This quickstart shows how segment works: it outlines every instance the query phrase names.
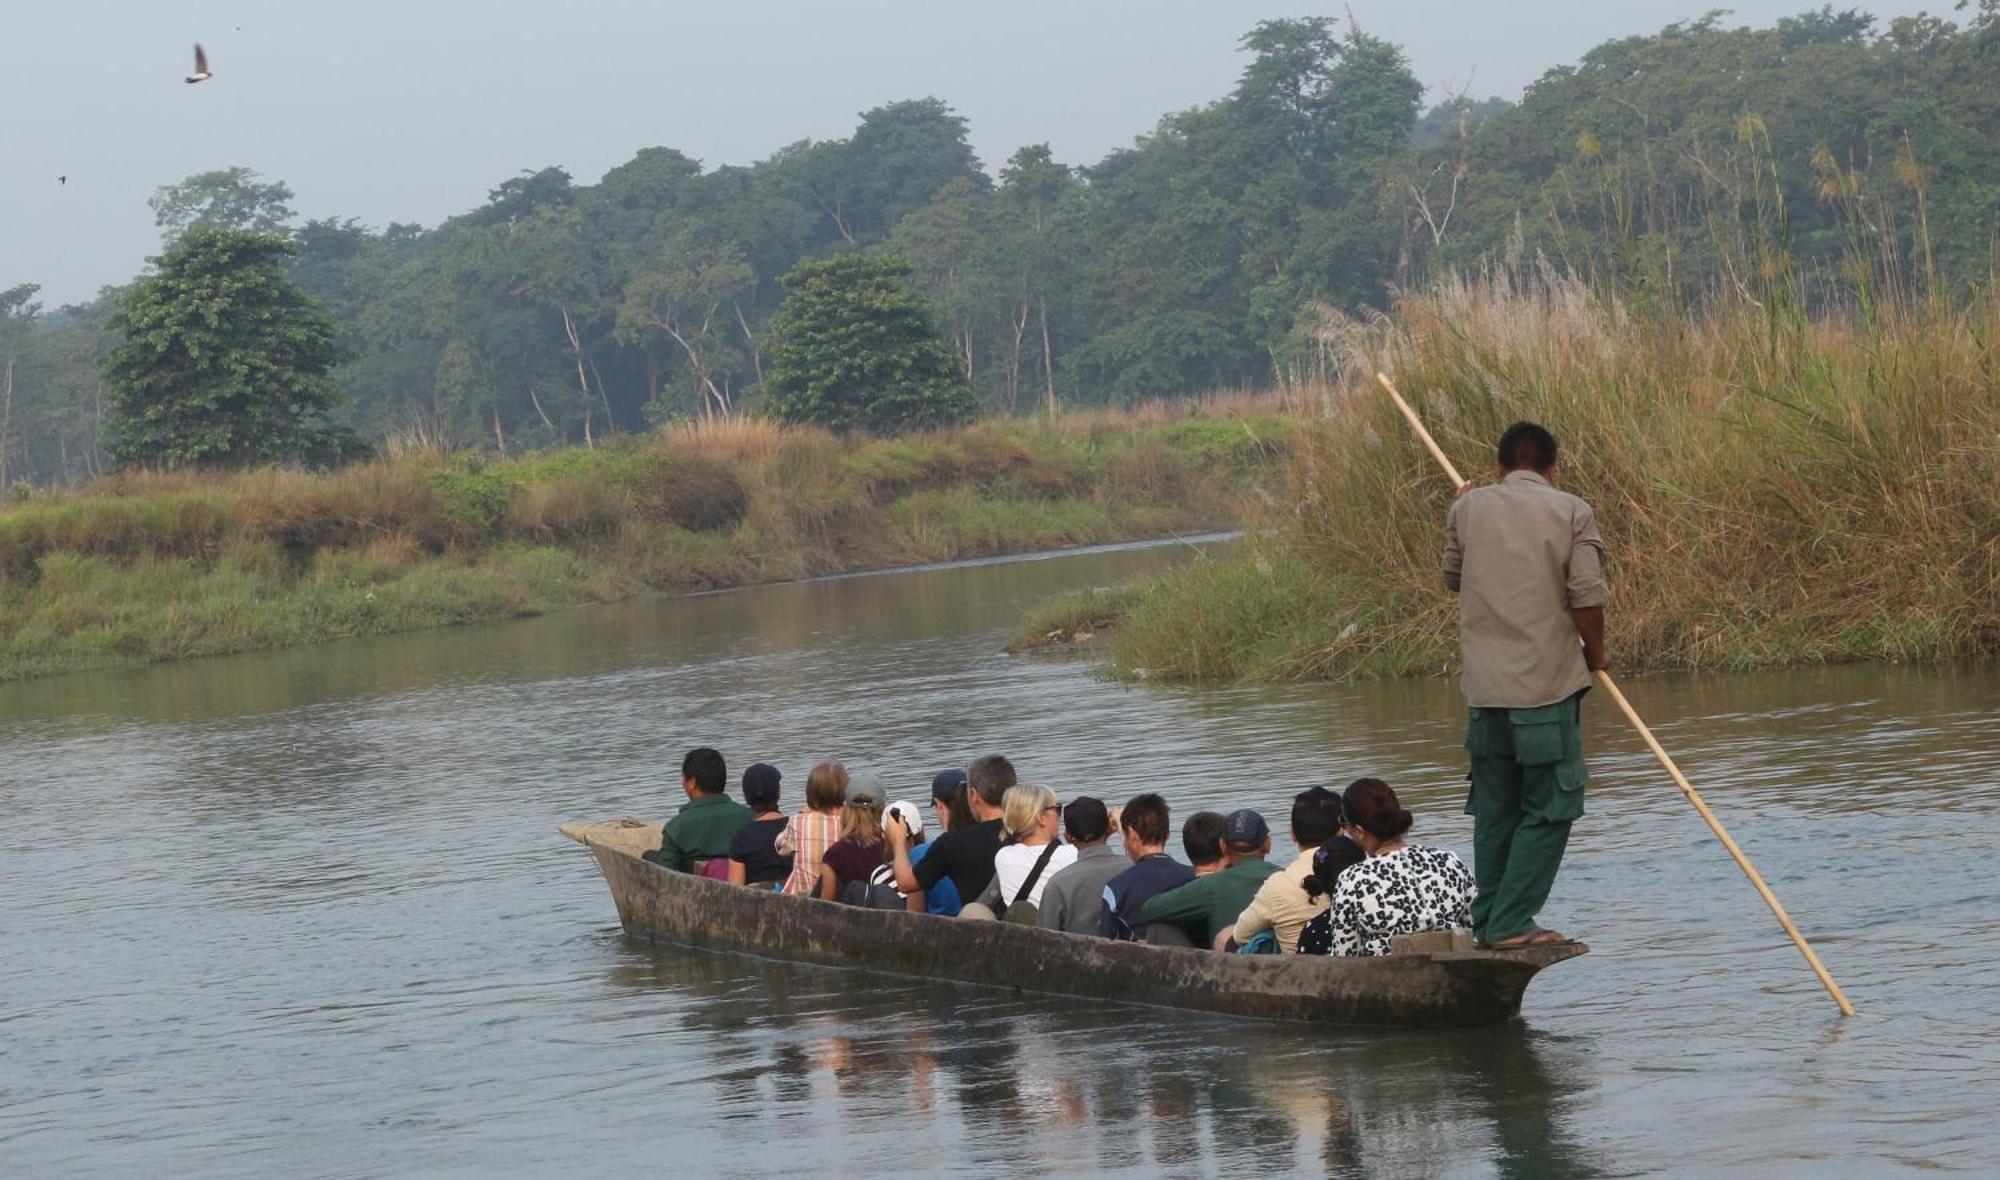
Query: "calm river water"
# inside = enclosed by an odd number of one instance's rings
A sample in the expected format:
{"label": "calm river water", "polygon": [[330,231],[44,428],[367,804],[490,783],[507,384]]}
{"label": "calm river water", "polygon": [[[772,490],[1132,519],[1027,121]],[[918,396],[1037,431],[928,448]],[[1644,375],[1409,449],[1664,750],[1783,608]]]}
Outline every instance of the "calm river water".
{"label": "calm river water", "polygon": [[2000,677],[1992,670],[1842,669],[1779,675],[1632,679],[1626,687],[1806,929],[1863,1014],[1844,1022],[1706,829],[1603,704],[1587,709],[1596,782],[1548,917],[1595,948],[1535,982],[1518,1025],[1477,1032],[1368,1031],[1265,1024],[652,948],[625,939],[589,857],[555,832],[563,819],[663,812],[678,801],[677,761],[691,743],[781,765],[794,800],[810,760],[835,754],[916,797],[933,770],[996,749],[1066,794],[1163,790],[1178,809],[1253,804],[1277,821],[1300,786],[1378,773],[1403,789],[1425,839],[1469,852],[1453,686],[1442,682],[1199,692],[1103,683],[1084,664],[996,654],[1026,602],[1188,558],[1184,546],[836,580],[576,612],[550,619],[10,686],[0,699],[0,1171],[9,1175],[768,1174],[1288,1173],[1354,1176],[1859,1175],[2000,1168],[2000,873]]}

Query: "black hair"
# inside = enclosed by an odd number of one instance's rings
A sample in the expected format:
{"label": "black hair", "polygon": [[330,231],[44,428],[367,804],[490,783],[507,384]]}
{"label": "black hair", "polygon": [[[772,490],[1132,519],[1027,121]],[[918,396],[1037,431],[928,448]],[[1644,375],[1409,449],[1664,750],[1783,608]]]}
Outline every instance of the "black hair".
{"label": "black hair", "polygon": [[1156,793],[1147,792],[1134,796],[1123,808],[1120,818],[1121,829],[1130,837],[1135,837],[1144,844],[1165,846],[1170,832],[1170,809],[1163,797]]}
{"label": "black hair", "polygon": [[693,779],[698,793],[712,796],[725,790],[727,783],[727,771],[723,756],[714,748],[700,747],[688,751],[684,757],[682,769],[683,781]]}
{"label": "black hair", "polygon": [[1312,871],[1303,884],[1307,897],[1314,900],[1332,893],[1337,879],[1342,871],[1365,860],[1367,854],[1353,841],[1342,834],[1326,840],[1316,852],[1312,864]]}
{"label": "black hair", "polygon": [[1183,845],[1191,863],[1198,866],[1213,863],[1223,858],[1223,845],[1226,834],[1226,817],[1220,813],[1204,810],[1190,817],[1183,829]]}
{"label": "black hair", "polygon": [[1108,809],[1100,801],[1092,799],[1089,809],[1078,808],[1076,799],[1062,810],[1063,832],[1066,842],[1074,844],[1086,844],[1108,839],[1111,829]]}
{"label": "black hair", "polygon": [[741,786],[744,802],[754,810],[760,812],[776,810],[781,792],[781,775],[776,768],[763,764],[754,764],[742,775]]}
{"label": "black hair", "polygon": [[997,754],[980,757],[968,769],[968,786],[990,807],[1001,807],[1006,791],[1017,784],[1015,768],[1007,758]]}
{"label": "black hair", "polygon": [[1342,821],[1343,809],[1340,795],[1322,786],[1316,786],[1295,795],[1291,813],[1291,825],[1295,838],[1303,848],[1317,847],[1338,833]]}
{"label": "black hair", "polygon": [[1530,470],[1544,473],[1556,465],[1558,457],[1558,444],[1553,434],[1539,424],[1529,421],[1518,421],[1506,428],[1498,441],[1497,454],[1499,465],[1506,470]]}
{"label": "black hair", "polygon": [[1349,785],[1344,794],[1344,807],[1349,823],[1360,827],[1382,841],[1400,839],[1412,827],[1413,815],[1401,807],[1394,790],[1377,778],[1361,778]]}

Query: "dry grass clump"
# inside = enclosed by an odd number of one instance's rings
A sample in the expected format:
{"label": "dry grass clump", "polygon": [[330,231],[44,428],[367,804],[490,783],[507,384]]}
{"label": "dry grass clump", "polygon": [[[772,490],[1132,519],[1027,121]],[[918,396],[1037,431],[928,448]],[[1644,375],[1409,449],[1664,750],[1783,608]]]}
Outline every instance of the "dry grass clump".
{"label": "dry grass clump", "polygon": [[[408,440],[385,459],[324,474],[269,469],[228,475],[123,473],[82,489],[0,509],[0,679],[129,660],[208,654],[526,613],[629,596],[1138,537],[1228,522],[1243,478],[1242,420],[1196,406],[1173,418],[1157,411],[1123,426],[1097,415],[1082,423],[989,423],[892,439],[846,436],[752,419],[705,420],[601,445],[495,460]],[[1285,421],[1257,417],[1256,433],[1283,433]]]}
{"label": "dry grass clump", "polygon": [[[1525,417],[1548,425],[1562,441],[1562,485],[1594,503],[1610,550],[1612,656],[1622,666],[1724,668],[1861,659],[1940,660],[1994,651],[2000,640],[2000,302],[1989,292],[1965,307],[1907,298],[1812,321],[1739,301],[1688,314],[1638,313],[1582,282],[1545,273],[1452,280],[1403,303],[1395,320],[1347,337],[1355,352],[1324,429],[1298,433],[1287,465],[1292,494],[1263,521],[1275,534],[1261,549],[1305,564],[1311,585],[1338,589],[1320,625],[1300,631],[1296,619],[1230,622],[1238,634],[1291,633],[1295,647],[1281,658],[1268,652],[1223,674],[1337,676],[1443,672],[1456,661],[1456,606],[1440,582],[1441,525],[1452,490],[1371,378],[1377,365],[1390,372],[1464,473],[1490,480],[1493,442],[1508,423]],[[1190,649],[1188,635],[1260,609],[1240,581],[1207,573],[1215,592],[1172,608],[1166,593],[1135,606],[1120,633],[1120,660],[1139,666],[1169,666],[1168,646]],[[1258,560],[1256,545],[1234,561]]]}

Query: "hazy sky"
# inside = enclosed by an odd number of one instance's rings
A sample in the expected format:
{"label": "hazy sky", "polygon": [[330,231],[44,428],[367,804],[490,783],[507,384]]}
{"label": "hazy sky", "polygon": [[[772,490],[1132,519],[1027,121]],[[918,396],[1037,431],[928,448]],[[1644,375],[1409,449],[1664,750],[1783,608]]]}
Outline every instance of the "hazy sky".
{"label": "hazy sky", "polygon": [[[846,136],[860,110],[894,99],[938,95],[970,120],[973,144],[990,169],[1020,144],[1047,140],[1064,162],[1090,162],[1151,128],[1162,114],[1224,95],[1243,65],[1235,42],[1260,18],[1351,12],[1365,30],[1402,45],[1434,97],[1456,90],[1513,96],[1544,71],[1611,37],[1654,31],[1727,0],[1354,0],[1347,5],[1257,0],[817,0],[539,0],[356,0],[211,3],[192,0],[5,0],[6,69],[0,81],[0,287],[38,281],[50,308],[133,276],[158,243],[145,200],[156,187],[195,172],[243,164],[293,187],[299,214],[430,224],[480,203],[490,188],[518,171],[557,163],[585,184],[647,145],[671,145],[710,164],[751,162],[798,138]],[[1816,0],[1736,0],[1730,23],[1757,24],[1818,5]],[[1953,0],[1840,0],[1890,18],[1928,8],[1950,15]],[[183,85],[195,39],[205,43],[216,77],[201,86]]]}

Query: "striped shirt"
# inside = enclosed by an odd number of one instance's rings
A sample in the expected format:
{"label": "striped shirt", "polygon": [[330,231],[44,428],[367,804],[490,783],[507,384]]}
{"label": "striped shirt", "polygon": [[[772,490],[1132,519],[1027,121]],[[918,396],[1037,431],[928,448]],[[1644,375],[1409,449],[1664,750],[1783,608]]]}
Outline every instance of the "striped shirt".
{"label": "striped shirt", "polygon": [[794,855],[794,867],[783,888],[784,893],[812,896],[818,887],[819,869],[826,852],[839,838],[840,818],[838,814],[819,813],[807,810],[794,814],[785,829],[774,841],[774,850],[780,855]]}

